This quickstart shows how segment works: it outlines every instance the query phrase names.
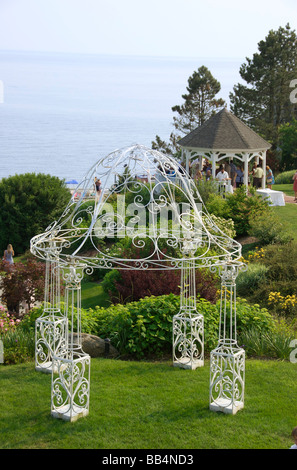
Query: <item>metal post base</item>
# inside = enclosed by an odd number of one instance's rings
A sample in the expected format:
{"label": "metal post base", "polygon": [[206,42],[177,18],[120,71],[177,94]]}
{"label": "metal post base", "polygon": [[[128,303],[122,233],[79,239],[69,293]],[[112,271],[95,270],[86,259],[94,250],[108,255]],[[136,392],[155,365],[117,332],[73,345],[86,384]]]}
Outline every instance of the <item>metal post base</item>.
{"label": "metal post base", "polygon": [[202,314],[188,315],[180,313],[173,317],[173,366],[188,369],[195,370],[196,368],[204,366],[204,319]]}
{"label": "metal post base", "polygon": [[215,411],[219,411],[228,414],[235,414],[244,407],[244,386],[245,364],[245,351],[237,346],[233,347],[232,345],[219,345],[216,349],[211,352],[210,361],[210,410]]}
{"label": "metal post base", "polygon": [[[82,352],[77,352],[70,358],[53,356],[52,387],[51,396],[51,414],[53,417],[73,422],[80,418],[88,415],[89,411],[90,377],[90,356]],[[57,369],[57,374],[54,373]]]}
{"label": "metal post base", "polygon": [[59,354],[59,351],[65,351],[67,347],[67,339],[68,335],[67,331],[68,327],[67,318],[61,315],[45,315],[37,319],[35,325],[35,370],[45,373],[52,373],[52,356]]}

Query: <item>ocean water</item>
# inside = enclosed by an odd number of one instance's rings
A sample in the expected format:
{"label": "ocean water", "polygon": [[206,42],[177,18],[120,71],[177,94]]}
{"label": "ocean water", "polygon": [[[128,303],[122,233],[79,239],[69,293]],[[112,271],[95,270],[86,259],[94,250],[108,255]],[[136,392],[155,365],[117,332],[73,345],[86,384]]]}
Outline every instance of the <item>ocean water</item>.
{"label": "ocean water", "polygon": [[171,107],[182,102],[181,95],[186,92],[187,78],[202,65],[206,65],[221,84],[220,96],[229,102],[229,93],[239,80],[239,68],[243,60],[188,58],[173,58],[40,53],[0,51],[0,179],[11,175],[29,172],[52,174],[66,180],[73,179],[80,180],[88,170],[100,159],[116,149],[134,144],[142,144],[150,147],[156,135],[167,141],[173,129]]}

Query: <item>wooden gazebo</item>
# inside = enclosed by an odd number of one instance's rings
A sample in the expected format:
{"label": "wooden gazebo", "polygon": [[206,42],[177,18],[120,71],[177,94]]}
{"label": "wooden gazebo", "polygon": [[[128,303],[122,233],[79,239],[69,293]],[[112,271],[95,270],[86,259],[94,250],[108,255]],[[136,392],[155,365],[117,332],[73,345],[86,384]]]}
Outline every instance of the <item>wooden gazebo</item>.
{"label": "wooden gazebo", "polygon": [[189,170],[189,162],[193,159],[199,159],[200,169],[202,168],[202,159],[206,158],[212,163],[212,175],[214,179],[216,175],[216,164],[225,159],[236,160],[240,160],[244,173],[244,185],[248,187],[248,168],[249,162],[255,159],[257,164],[261,158],[264,172],[264,176],[262,180],[262,187],[265,188],[266,184],[266,153],[271,145],[225,108],[213,116],[203,124],[177,142],[182,148],[183,159],[186,163],[187,170]]}

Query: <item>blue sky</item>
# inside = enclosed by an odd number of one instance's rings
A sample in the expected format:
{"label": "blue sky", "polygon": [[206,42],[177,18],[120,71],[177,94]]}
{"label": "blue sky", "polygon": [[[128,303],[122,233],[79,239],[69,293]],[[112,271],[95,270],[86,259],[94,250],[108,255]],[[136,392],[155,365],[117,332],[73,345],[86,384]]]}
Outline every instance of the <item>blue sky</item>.
{"label": "blue sky", "polygon": [[207,0],[49,0],[0,0],[0,50],[20,50],[135,55],[166,56],[179,57],[240,58],[251,57],[257,50],[257,43],[265,37],[270,30],[285,26],[288,21],[293,29],[297,29],[297,0]]}

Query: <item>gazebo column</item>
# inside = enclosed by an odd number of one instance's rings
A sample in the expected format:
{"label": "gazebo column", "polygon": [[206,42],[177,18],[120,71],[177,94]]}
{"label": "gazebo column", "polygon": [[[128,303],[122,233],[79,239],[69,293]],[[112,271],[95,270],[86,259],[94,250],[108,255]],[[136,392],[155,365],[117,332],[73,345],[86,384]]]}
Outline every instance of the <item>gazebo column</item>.
{"label": "gazebo column", "polygon": [[212,151],[211,155],[212,171],[212,177],[214,181],[216,177],[216,157],[214,153]]}
{"label": "gazebo column", "polygon": [[53,357],[52,385],[51,390],[51,413],[53,417],[62,419],[68,421],[75,421],[79,418],[88,415],[89,411],[90,375],[90,356],[82,351],[81,334],[81,285],[82,273],[76,270],[76,268],[71,266],[69,273],[63,274],[66,281],[65,306],[65,316],[69,314],[70,326],[68,348],[64,353],[61,352]]}
{"label": "gazebo column", "polygon": [[264,172],[262,180],[262,188],[265,189],[266,187],[266,151],[264,151],[263,154],[263,160],[262,158],[263,166],[263,172]]}
{"label": "gazebo column", "polygon": [[248,185],[249,171],[249,167],[248,154],[245,153],[244,156],[244,185],[246,188],[246,192],[248,189]]}
{"label": "gazebo column", "polygon": [[181,279],[180,310],[178,314],[173,317],[173,365],[182,368],[193,370],[204,365],[204,318],[202,314],[197,313],[196,306],[195,271],[195,260],[187,259],[182,261]]}
{"label": "gazebo column", "polygon": [[210,359],[210,409],[214,411],[219,411],[234,414],[244,407],[245,356],[245,351],[237,345],[236,322],[236,279],[238,272],[238,267],[231,264],[223,267],[220,273],[221,279],[221,295],[220,318],[219,339],[217,347],[211,352]]}
{"label": "gazebo column", "polygon": [[46,260],[45,279],[45,288],[43,314],[35,321],[35,370],[43,372],[52,373],[52,359],[59,351],[67,349],[67,317],[60,309],[60,293],[61,289],[60,282],[60,271],[59,264],[58,249],[55,241],[51,241]]}

